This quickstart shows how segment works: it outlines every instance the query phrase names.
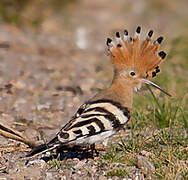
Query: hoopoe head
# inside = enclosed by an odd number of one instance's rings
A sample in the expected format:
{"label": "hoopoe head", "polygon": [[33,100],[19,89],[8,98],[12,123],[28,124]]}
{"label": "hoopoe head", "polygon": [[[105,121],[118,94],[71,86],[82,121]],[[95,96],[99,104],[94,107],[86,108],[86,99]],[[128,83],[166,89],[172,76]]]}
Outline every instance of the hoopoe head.
{"label": "hoopoe head", "polygon": [[169,95],[169,94],[157,85],[147,79],[157,76],[155,75],[160,72],[159,65],[163,60],[166,56],[166,53],[163,51],[158,52],[161,43],[164,37],[159,37],[151,44],[151,38],[153,34],[152,30],[149,31],[147,36],[145,40],[140,41],[140,36],[141,28],[137,27],[134,38],[130,37],[126,29],[122,38],[119,33],[120,32],[116,32],[116,39],[117,40],[113,41],[109,38],[107,38],[107,44],[109,53],[111,60],[114,65],[115,69],[115,79],[126,83],[134,89],[136,90],[140,88],[142,83],[149,84],[160,90],[166,94]]}

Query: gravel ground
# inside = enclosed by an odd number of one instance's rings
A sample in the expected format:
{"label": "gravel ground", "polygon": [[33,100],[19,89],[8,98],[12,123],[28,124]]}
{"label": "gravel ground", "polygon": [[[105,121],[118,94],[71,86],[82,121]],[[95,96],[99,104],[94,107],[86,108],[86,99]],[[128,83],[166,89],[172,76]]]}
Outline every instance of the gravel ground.
{"label": "gravel ground", "polygon": [[[167,39],[164,45],[167,50],[169,43],[172,38],[184,32],[188,26],[186,20],[187,12],[185,8],[186,1],[175,1],[169,5],[171,1],[167,1],[165,9],[155,9],[153,4],[144,0],[136,1],[109,1],[105,0],[89,1],[83,0],[71,6],[71,10],[59,17],[50,18],[44,21],[39,32],[29,31],[24,31],[12,26],[4,24],[0,24],[0,42],[6,42],[11,46],[8,49],[0,48],[0,121],[5,124],[22,132],[30,138],[41,143],[41,134],[44,134],[45,140],[49,140],[59,129],[63,125],[67,122],[81,104],[89,97],[94,95],[99,89],[107,87],[111,80],[112,74],[112,68],[105,51],[105,38],[112,35],[118,30],[122,30],[125,28],[132,30],[138,25],[142,25],[144,33],[149,28],[155,29],[156,35],[163,34]],[[105,164],[99,166],[99,157],[84,159],[80,160],[76,157],[61,161],[61,164],[55,160],[44,162],[45,158],[36,157],[30,160],[23,158],[28,150],[26,146],[18,142],[0,137],[0,175],[0,179],[70,179],[107,179],[105,172],[109,169],[121,166],[131,172],[132,179],[137,179],[144,166],[146,171],[148,166],[151,172],[154,167],[141,156],[137,160],[142,163],[136,167],[123,167],[126,165],[119,163],[115,163],[112,168]],[[116,137],[117,142],[120,139]],[[143,165],[143,161],[147,164]]]}

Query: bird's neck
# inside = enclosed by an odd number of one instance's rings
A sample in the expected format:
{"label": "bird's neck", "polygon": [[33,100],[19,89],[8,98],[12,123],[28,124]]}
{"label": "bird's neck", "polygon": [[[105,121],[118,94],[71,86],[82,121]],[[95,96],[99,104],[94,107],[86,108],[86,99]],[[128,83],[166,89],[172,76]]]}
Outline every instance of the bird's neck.
{"label": "bird's neck", "polygon": [[133,89],[131,85],[130,85],[128,81],[124,80],[124,81],[117,80],[113,80],[113,81],[110,87],[109,86],[109,90],[113,92],[115,97],[116,97],[123,106],[130,108],[132,108],[133,98]]}
{"label": "bird's neck", "polygon": [[113,81],[110,87],[104,90],[95,96],[94,95],[93,100],[108,99],[112,100],[113,101],[119,102],[121,105],[130,109],[132,108],[133,96],[133,89],[129,84],[129,82],[114,80]]}

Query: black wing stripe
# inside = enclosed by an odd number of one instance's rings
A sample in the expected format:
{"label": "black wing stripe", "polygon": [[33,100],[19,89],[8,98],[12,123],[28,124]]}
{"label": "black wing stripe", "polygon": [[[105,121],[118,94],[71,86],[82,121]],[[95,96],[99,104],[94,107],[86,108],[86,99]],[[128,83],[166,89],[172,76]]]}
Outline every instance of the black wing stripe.
{"label": "black wing stripe", "polygon": [[107,114],[103,115],[105,118],[112,122],[113,128],[116,128],[114,129],[121,127],[121,124],[118,118],[112,113],[104,108],[100,107],[96,107],[88,109],[84,112],[86,113],[91,111],[98,112],[103,112]]}
{"label": "black wing stripe", "polygon": [[78,130],[74,130],[73,133],[78,134],[82,134],[82,132],[79,128]]}
{"label": "black wing stripe", "polygon": [[95,118],[93,118],[83,121],[78,122],[71,127],[71,129],[84,126],[87,125],[88,125],[94,122],[95,123],[96,123],[101,130],[102,132],[105,128],[104,129],[104,125],[99,119]]}
{"label": "black wing stripe", "polygon": [[94,135],[96,134],[96,130],[95,130],[94,126],[91,125],[87,127],[89,131],[89,136]]}
{"label": "black wing stripe", "polygon": [[105,115],[104,117],[107,119],[112,122],[112,126],[114,129],[119,128],[122,126],[119,120],[113,115]]}
{"label": "black wing stripe", "polygon": [[112,100],[108,99],[99,99],[101,100],[92,101],[88,101],[87,104],[93,104],[97,103],[95,104],[100,103],[109,103],[115,106],[122,111],[125,116],[129,119],[130,119],[130,112],[128,108],[127,107],[123,107],[119,102],[116,102]]}
{"label": "black wing stripe", "polygon": [[112,113],[104,108],[100,107],[93,107],[95,108],[91,108],[85,109],[87,110],[83,113],[91,112],[92,111],[96,112],[100,112],[108,114],[112,114],[113,115]]}
{"label": "black wing stripe", "polygon": [[92,113],[94,114],[89,114],[83,115],[80,117],[84,119],[85,118],[95,117],[100,116],[105,116],[105,114],[100,114]]}
{"label": "black wing stripe", "polygon": [[[104,117],[104,118],[112,123],[112,127],[116,129],[117,128],[121,127],[121,123],[120,122],[116,117],[116,116],[109,112],[109,114],[91,114],[82,116],[82,118],[85,118],[96,117],[95,119],[98,119],[98,121],[102,121],[100,119],[101,116]],[[100,127],[99,123],[96,124],[101,128],[101,125]],[[73,126],[71,127],[74,128],[74,127],[77,123]],[[84,122],[88,120],[83,120],[85,121],[81,121]],[[100,122],[103,123],[105,124],[105,122]],[[98,115],[99,119],[97,118]],[[86,125],[88,124],[83,124]]]}
{"label": "black wing stripe", "polygon": [[102,121],[96,118],[94,118],[94,121],[98,126],[101,130],[102,131],[106,130],[105,129],[104,124],[101,122]]}

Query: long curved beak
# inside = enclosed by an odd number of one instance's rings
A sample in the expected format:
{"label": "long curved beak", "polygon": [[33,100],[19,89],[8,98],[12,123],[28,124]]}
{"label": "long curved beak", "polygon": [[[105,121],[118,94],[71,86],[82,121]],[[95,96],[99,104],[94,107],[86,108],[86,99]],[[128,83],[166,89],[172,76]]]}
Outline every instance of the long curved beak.
{"label": "long curved beak", "polygon": [[151,81],[150,81],[146,79],[142,79],[141,82],[143,83],[147,83],[145,84],[151,85],[156,88],[158,89],[167,95],[171,97],[171,95],[163,89],[156,84]]}

